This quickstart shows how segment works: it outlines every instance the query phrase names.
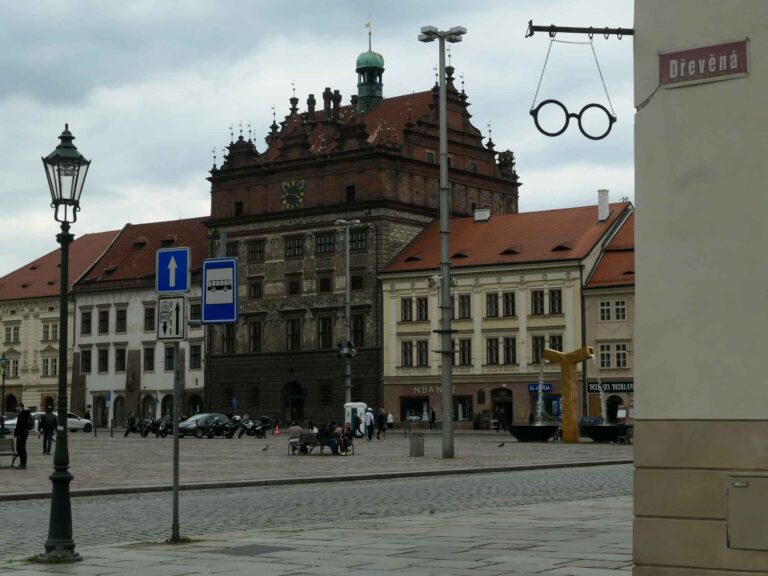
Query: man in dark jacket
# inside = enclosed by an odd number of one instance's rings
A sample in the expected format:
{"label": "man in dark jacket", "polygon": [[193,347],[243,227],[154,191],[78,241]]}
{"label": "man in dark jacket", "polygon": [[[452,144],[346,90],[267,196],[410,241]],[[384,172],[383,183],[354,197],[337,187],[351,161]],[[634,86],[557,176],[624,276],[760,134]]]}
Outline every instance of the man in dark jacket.
{"label": "man in dark jacket", "polygon": [[17,421],[14,433],[16,440],[16,451],[19,457],[20,462],[19,469],[26,469],[27,455],[26,444],[29,432],[32,427],[31,411],[26,410],[23,403],[18,403],[16,408],[17,414]]}
{"label": "man in dark jacket", "polygon": [[43,436],[43,454],[50,454],[53,437],[56,429],[57,422],[57,418],[52,411],[52,406],[46,406],[45,412],[40,419],[38,437],[41,433]]}

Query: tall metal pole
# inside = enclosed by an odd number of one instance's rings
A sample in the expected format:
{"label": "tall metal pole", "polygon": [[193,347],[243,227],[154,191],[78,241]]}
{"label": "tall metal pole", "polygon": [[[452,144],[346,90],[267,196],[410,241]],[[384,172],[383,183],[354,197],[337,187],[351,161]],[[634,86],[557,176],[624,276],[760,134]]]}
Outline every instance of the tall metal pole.
{"label": "tall metal pole", "polygon": [[58,379],[58,417],[56,443],[53,461],[55,470],[51,475],[52,491],[48,538],[45,543],[45,553],[39,556],[41,560],[52,561],[56,560],[69,562],[82,560],[80,555],[75,552],[75,543],[73,539],[71,506],[69,486],[73,477],[69,470],[69,461],[67,429],[68,396],[67,387],[68,291],[68,253],[70,244],[75,238],[69,232],[69,222],[61,222],[61,233],[57,235],[57,240],[61,245],[60,301]]}
{"label": "tall metal pole", "polygon": [[2,369],[2,406],[0,406],[0,438],[5,438],[5,413],[6,407],[5,386],[6,372],[7,368],[8,360],[4,352],[0,360],[0,366]]}
{"label": "tall metal pole", "polygon": [[442,403],[443,407],[442,422],[442,458],[454,458],[453,417],[452,369],[453,354],[451,322],[452,318],[450,264],[449,254],[450,214],[450,195],[448,179],[447,136],[447,110],[445,58],[445,34],[439,34],[439,137],[440,171],[439,207],[440,229],[441,312],[442,324],[440,328],[441,336]]}
{"label": "tall metal pole", "polygon": [[[351,340],[351,298],[350,275],[350,223],[345,224],[345,322],[345,332],[346,346]],[[352,374],[352,359],[350,354],[345,355],[345,403],[352,402],[352,384],[351,380]]]}
{"label": "tall metal pole", "polygon": [[180,346],[178,340],[174,344],[174,374],[173,397],[173,489],[172,516],[172,534],[169,543],[180,543],[179,526],[179,430],[180,396],[181,392],[180,388]]}

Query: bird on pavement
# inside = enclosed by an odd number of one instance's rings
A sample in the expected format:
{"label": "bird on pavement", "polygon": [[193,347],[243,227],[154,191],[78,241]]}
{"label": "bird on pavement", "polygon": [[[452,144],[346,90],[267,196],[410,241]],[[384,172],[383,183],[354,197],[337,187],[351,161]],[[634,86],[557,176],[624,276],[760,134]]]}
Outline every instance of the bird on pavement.
{"label": "bird on pavement", "polygon": [[269,445],[265,445],[263,449],[262,447],[262,451],[267,451],[269,447]]}
{"label": "bird on pavement", "polygon": [[503,442],[499,444],[498,447],[503,447],[505,444],[505,442]]}

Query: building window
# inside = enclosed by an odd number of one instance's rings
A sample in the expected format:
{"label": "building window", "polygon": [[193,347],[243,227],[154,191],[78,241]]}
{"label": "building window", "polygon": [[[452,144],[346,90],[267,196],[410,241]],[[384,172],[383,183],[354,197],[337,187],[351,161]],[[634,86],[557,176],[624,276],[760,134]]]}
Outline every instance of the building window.
{"label": "building window", "polygon": [[599,354],[600,368],[611,368],[611,344],[599,344]]}
{"label": "building window", "polygon": [[473,173],[476,173],[477,171],[477,163],[475,162],[470,162],[469,165],[469,171]]}
{"label": "building window", "polygon": [[351,318],[351,333],[352,341],[356,348],[359,348],[365,345],[365,316],[362,314],[353,314]]}
{"label": "building window", "polygon": [[351,203],[355,202],[356,196],[356,189],[355,185],[350,185],[345,187],[345,195],[346,201],[347,203]]}
{"label": "building window", "polygon": [[107,334],[109,331],[109,310],[100,310],[98,313],[98,334]]}
{"label": "building window", "polygon": [[616,364],[616,368],[628,368],[628,353],[627,344],[616,344],[615,347]]}
{"label": "building window", "polygon": [[[92,333],[91,324],[92,318],[92,314],[89,310],[88,312],[81,312],[81,335],[89,335]],[[6,340],[8,340],[7,335],[7,328],[6,331]]]}
{"label": "building window", "polygon": [[333,398],[332,391],[333,389],[332,382],[326,381],[321,381],[319,384],[319,401],[320,405],[325,406],[329,406],[333,404]]}
{"label": "building window", "polygon": [[43,341],[54,341],[58,340],[58,323],[47,323],[43,325]]}
{"label": "building window", "polygon": [[550,345],[550,349],[562,352],[563,350],[563,340],[562,335],[550,335],[549,339]]}
{"label": "building window", "polygon": [[503,315],[506,317],[512,317],[516,316],[516,301],[514,292],[505,292],[503,295]]}
{"label": "building window", "polygon": [[126,371],[126,348],[115,348],[115,372],[121,373]]}
{"label": "building window", "polygon": [[543,359],[543,353],[545,346],[545,336],[532,336],[532,364],[540,364]]}
{"label": "building window", "polygon": [[117,308],[116,311],[116,327],[115,329],[116,333],[125,333],[127,330],[127,308]]}
{"label": "building window", "polygon": [[154,371],[155,365],[155,347],[145,347],[143,351],[143,368],[144,372],[150,372]]}
{"label": "building window", "polygon": [[361,274],[351,275],[350,288],[353,291],[359,291],[364,289],[364,276]]}
{"label": "building window", "polygon": [[250,321],[249,324],[249,352],[262,352],[262,321]]}
{"label": "building window", "polygon": [[333,293],[333,275],[329,274],[325,274],[327,275],[318,276],[317,281],[317,293]]}
{"label": "building window", "polygon": [[317,317],[317,341],[319,349],[327,349],[333,347],[332,338],[333,320],[330,316]]}
{"label": "building window", "polygon": [[426,150],[426,161],[430,163],[435,163],[435,155],[434,151],[430,150]]}
{"label": "building window", "polygon": [[150,332],[155,331],[155,310],[154,306],[147,306],[144,310],[144,332]]}
{"label": "building window", "polygon": [[262,298],[263,292],[262,294],[263,285],[262,280],[255,280],[250,282],[249,283],[248,292],[249,298],[253,299],[257,299]]}
{"label": "building window", "polygon": [[290,295],[300,295],[302,291],[301,279],[288,279],[287,292]]}
{"label": "building window", "polygon": [[413,366],[413,341],[405,341],[401,343],[401,366],[405,367],[409,367]]}
{"label": "building window", "polygon": [[257,240],[252,240],[247,243],[248,257],[248,262],[263,262],[265,258],[265,239],[259,239]]}
{"label": "building window", "polygon": [[166,345],[164,353],[164,370],[171,371],[175,369],[175,351],[173,345]]}
{"label": "building window", "polygon": [[472,365],[472,339],[459,339],[459,359],[460,365],[465,366]]}
{"label": "building window", "polygon": [[610,301],[600,301],[600,321],[611,321],[611,305]]}
{"label": "building window", "polygon": [[417,367],[427,367],[429,364],[428,346],[429,344],[428,340],[420,340],[416,342],[417,354],[416,361]]}
{"label": "building window", "polygon": [[287,320],[286,324],[287,338],[287,349],[291,351],[301,350],[301,318],[292,318]]}
{"label": "building window", "polygon": [[326,233],[321,233],[316,235],[316,254],[320,255],[327,254],[333,254],[335,251],[335,242],[336,232],[328,232]]}
{"label": "building window", "polygon": [[9,370],[8,378],[19,378],[19,359],[10,359]]}
{"label": "building window", "polygon": [[194,321],[199,321],[201,318],[201,303],[191,303],[190,306],[190,319]]}
{"label": "building window", "polygon": [[57,376],[57,364],[58,366],[57,358],[53,357],[48,358],[42,358],[42,376],[47,377]]}
{"label": "building window", "polygon": [[292,258],[303,257],[304,236],[293,236],[291,237],[285,237],[285,258]]}
{"label": "building window", "polygon": [[615,320],[626,320],[626,300],[615,300],[614,303],[614,316]]}
{"label": "building window", "polygon": [[19,334],[20,334],[18,326],[7,326],[5,329],[5,343],[19,343]]}
{"label": "building window", "polygon": [[416,300],[417,321],[428,321],[428,297],[418,297]]}
{"label": "building window", "polygon": [[107,373],[109,370],[108,362],[109,348],[99,348],[97,352],[97,367],[99,373]]}
{"label": "building window", "polygon": [[551,289],[549,292],[549,314],[562,314],[562,291],[559,289]]}
{"label": "building window", "polygon": [[91,373],[92,365],[92,354],[90,350],[82,350],[80,358],[80,369],[81,373],[86,374]]}
{"label": "building window", "polygon": [[242,216],[244,211],[243,206],[243,202],[241,201],[236,201],[234,204],[234,216],[237,217]]}
{"label": "building window", "polygon": [[487,352],[486,363],[490,365],[494,365],[499,364],[499,338],[489,338],[486,340],[487,348]]}
{"label": "building window", "polygon": [[201,369],[202,365],[202,346],[199,344],[190,345],[190,369],[195,370]]}
{"label": "building window", "polygon": [[459,319],[471,319],[471,294],[459,294]]}
{"label": "building window", "polygon": [[235,354],[236,335],[235,324],[226,324],[224,328],[223,337],[223,354]]}
{"label": "building window", "polygon": [[517,350],[516,345],[516,337],[504,337],[504,364],[517,364],[517,359],[516,354]]}
{"label": "building window", "polygon": [[401,322],[409,322],[413,320],[413,302],[412,298],[401,298]]}
{"label": "building window", "polygon": [[531,300],[532,304],[531,309],[531,315],[544,315],[544,290],[531,290]]}
{"label": "building window", "polygon": [[236,240],[232,242],[226,242],[226,257],[233,258],[237,258],[239,250],[239,244]]}
{"label": "building window", "polygon": [[363,251],[367,249],[367,229],[363,228],[359,228],[350,230],[350,251]]}
{"label": "building window", "polygon": [[491,318],[498,317],[499,313],[498,308],[498,293],[486,293],[486,317]]}

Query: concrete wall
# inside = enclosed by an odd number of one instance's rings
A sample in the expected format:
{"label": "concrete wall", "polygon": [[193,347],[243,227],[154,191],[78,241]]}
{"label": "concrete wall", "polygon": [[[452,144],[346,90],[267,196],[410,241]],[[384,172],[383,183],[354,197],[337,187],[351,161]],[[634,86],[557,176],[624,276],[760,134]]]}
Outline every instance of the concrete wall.
{"label": "concrete wall", "polygon": [[[766,419],[768,392],[759,346],[765,334],[765,299],[768,269],[764,264],[768,197],[763,189],[768,173],[768,132],[763,118],[768,77],[768,2],[761,0],[642,0],[635,3],[636,196],[637,200],[636,400],[635,575],[663,575],[768,573],[768,541],[763,549],[742,550],[732,536],[747,519],[738,517],[728,503],[735,489],[730,475],[744,471],[759,475],[768,473]],[[747,38],[751,39],[749,77],[671,88],[659,88],[659,52]],[[746,492],[758,502],[768,501],[754,482]],[[767,534],[764,525],[755,524],[754,535]]]}

